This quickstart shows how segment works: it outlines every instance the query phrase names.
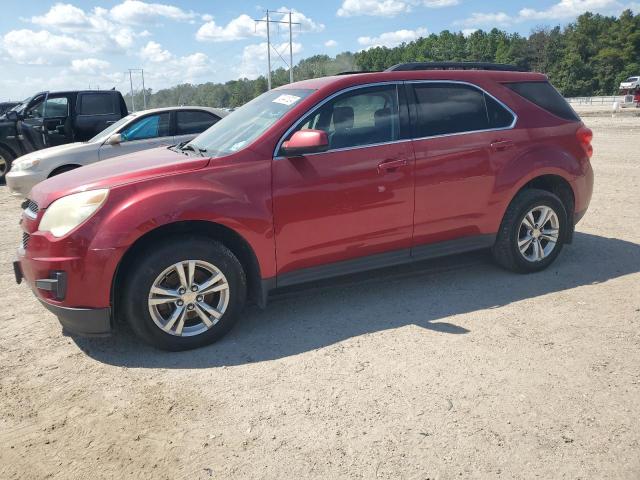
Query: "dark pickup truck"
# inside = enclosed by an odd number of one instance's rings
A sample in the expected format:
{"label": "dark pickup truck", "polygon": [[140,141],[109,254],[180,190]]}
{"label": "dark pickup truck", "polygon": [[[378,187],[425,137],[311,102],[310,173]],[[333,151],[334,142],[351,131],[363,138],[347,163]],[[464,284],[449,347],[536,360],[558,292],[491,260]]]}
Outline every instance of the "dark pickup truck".
{"label": "dark pickup truck", "polygon": [[0,117],[0,182],[9,170],[14,159],[30,152],[53,146],[74,142],[87,141],[106,128],[128,114],[125,102],[120,92],[114,90],[102,91],[85,91],[43,92],[36,94]]}

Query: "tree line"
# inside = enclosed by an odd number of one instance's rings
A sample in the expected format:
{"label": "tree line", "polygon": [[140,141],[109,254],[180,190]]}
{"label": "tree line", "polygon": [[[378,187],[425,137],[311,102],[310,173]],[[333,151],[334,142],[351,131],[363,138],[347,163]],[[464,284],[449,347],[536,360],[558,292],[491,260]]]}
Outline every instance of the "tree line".
{"label": "tree line", "polygon": [[[466,36],[460,32],[442,31],[393,48],[377,47],[355,53],[345,52],[334,57],[318,55],[301,60],[294,68],[294,80],[301,80],[340,73],[346,71],[380,71],[398,63],[421,61],[477,61],[513,64],[521,68],[547,74],[554,85],[567,97],[615,94],[621,81],[632,75],[640,75],[640,16],[626,9],[619,17],[605,16],[588,12],[578,17],[576,21],[564,27],[536,27],[528,37],[494,28],[489,31],[478,30]],[[254,80],[242,79],[229,81],[225,83],[183,84],[153,92],[146,90],[149,108],[176,105],[197,105],[236,108],[267,90],[267,80],[263,75]],[[272,72],[272,83],[274,87],[289,83],[288,70],[280,68]],[[134,93],[136,105],[142,105],[142,91]],[[130,94],[124,96],[130,106]]]}

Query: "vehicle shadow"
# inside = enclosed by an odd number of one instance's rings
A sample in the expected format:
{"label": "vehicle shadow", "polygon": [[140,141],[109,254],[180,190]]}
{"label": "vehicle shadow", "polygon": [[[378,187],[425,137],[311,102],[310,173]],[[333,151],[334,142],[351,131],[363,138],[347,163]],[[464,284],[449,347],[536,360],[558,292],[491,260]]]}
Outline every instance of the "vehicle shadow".
{"label": "vehicle shadow", "polygon": [[495,267],[488,252],[482,251],[325,281],[286,290],[271,299],[266,311],[249,306],[233,331],[216,344],[193,351],[174,353],[161,352],[140,343],[126,327],[119,329],[112,337],[101,339],[76,338],[75,342],[92,358],[111,365],[144,368],[203,368],[238,365],[281,358],[328,346],[349,338],[369,333],[415,325],[442,334],[465,334],[470,331],[464,326],[451,323],[447,320],[455,315],[497,307],[522,300],[577,287],[605,282],[640,270],[640,245],[622,240],[577,232],[573,244],[566,247],[556,262],[546,271],[529,275],[514,274]]}

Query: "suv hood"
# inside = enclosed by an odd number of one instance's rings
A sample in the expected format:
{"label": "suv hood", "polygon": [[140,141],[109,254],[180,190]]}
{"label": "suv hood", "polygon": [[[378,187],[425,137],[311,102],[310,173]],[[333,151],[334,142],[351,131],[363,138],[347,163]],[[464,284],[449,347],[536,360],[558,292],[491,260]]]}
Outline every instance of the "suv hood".
{"label": "suv hood", "polygon": [[110,188],[125,184],[161,176],[195,170],[207,166],[209,158],[193,156],[187,156],[164,147],[160,147],[128,155],[124,155],[85,166],[48,179],[36,185],[32,190],[29,197],[38,204],[40,208],[46,208],[54,201],[61,197],[78,192],[103,188]]}

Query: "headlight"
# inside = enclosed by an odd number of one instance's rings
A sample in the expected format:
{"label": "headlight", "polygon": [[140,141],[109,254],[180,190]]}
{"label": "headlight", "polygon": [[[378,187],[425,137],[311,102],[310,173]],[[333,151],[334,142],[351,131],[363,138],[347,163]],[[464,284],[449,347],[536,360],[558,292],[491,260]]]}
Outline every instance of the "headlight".
{"label": "headlight", "polygon": [[32,159],[28,159],[18,160],[13,163],[11,170],[15,172],[16,171],[21,171],[33,169],[33,168],[38,166],[41,162],[41,159],[37,158]]}
{"label": "headlight", "polygon": [[46,209],[39,226],[39,231],[49,232],[56,237],[62,237],[81,224],[94,214],[104,203],[108,195],[108,189],[102,189],[87,191],[66,196],[55,201]]}

